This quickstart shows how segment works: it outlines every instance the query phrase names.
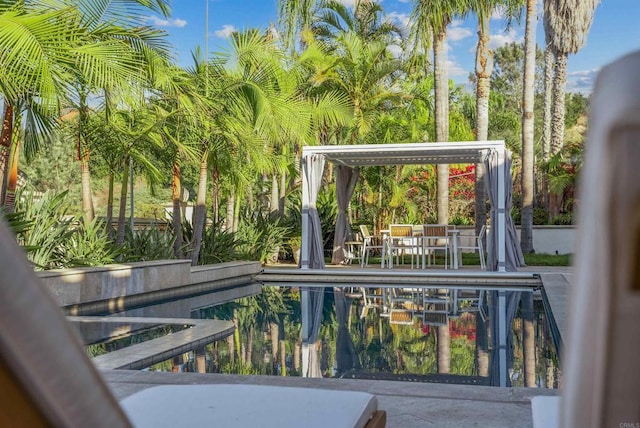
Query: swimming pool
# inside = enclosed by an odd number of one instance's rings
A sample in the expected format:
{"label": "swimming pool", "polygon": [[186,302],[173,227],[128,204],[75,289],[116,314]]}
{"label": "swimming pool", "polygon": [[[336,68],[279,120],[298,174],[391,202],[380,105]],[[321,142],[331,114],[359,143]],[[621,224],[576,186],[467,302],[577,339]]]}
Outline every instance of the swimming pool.
{"label": "swimming pool", "polygon": [[[506,378],[507,385],[550,388],[558,388],[561,382],[558,356],[552,338],[552,330],[546,318],[541,294],[537,289],[482,286],[478,287],[435,287],[431,286],[405,286],[342,288],[325,287],[322,320],[317,342],[318,362],[323,377],[334,377],[393,380],[408,382],[434,382],[485,385],[499,384],[500,374]],[[301,374],[300,297],[299,287],[263,287],[263,294],[216,306],[199,305],[190,313],[192,318],[233,320],[237,327],[233,335],[208,345],[198,355],[193,351],[152,366],[148,370],[297,376]],[[515,308],[502,342],[498,338],[497,321],[501,316],[496,307],[500,294]],[[500,349],[504,349],[505,364],[498,364]]]}

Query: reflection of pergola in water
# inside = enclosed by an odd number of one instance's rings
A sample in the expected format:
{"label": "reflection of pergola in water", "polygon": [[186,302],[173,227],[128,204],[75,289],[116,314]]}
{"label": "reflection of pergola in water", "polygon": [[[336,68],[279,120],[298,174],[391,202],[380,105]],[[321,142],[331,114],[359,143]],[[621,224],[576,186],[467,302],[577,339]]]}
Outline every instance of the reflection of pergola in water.
{"label": "reflection of pergola in water", "polygon": [[[334,258],[340,260],[344,250],[344,243],[350,231],[346,210],[356,184],[361,166],[380,166],[384,165],[484,163],[486,170],[486,185],[491,205],[491,225],[488,252],[488,269],[499,272],[516,271],[523,263],[515,228],[510,215],[512,187],[510,154],[503,141],[486,141],[480,142],[423,143],[325,146],[304,147],[302,155],[302,223],[301,270],[324,269],[324,252],[321,226],[316,207],[316,202],[322,179],[325,161],[332,162],[336,167],[336,191],[338,207],[334,245]],[[323,295],[323,288],[304,287],[301,294],[303,354],[303,376],[320,376],[314,351],[321,320]],[[503,340],[506,332],[505,325],[501,323],[500,335]],[[499,298],[501,308],[505,307],[504,294]]]}

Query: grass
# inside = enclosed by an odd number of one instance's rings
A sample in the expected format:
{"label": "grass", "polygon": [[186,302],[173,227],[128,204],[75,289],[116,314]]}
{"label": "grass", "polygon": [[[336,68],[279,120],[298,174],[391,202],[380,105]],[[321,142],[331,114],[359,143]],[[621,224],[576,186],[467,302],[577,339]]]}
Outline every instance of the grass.
{"label": "grass", "polygon": [[525,261],[528,266],[570,266],[572,260],[573,254],[558,255],[544,254],[539,254],[533,253],[531,254],[524,254]]}
{"label": "grass", "polygon": [[[524,254],[525,262],[527,266],[570,266],[572,255],[561,255],[541,254],[537,254]],[[469,253],[463,253],[462,258],[463,266],[479,266],[480,264],[479,256],[477,254]],[[369,265],[380,265],[381,260],[379,256],[369,258]],[[444,257],[440,256],[436,256],[435,263],[437,265],[444,265]],[[410,257],[406,256],[404,260],[404,265],[410,265],[411,261]],[[330,259],[328,261],[330,264]]]}

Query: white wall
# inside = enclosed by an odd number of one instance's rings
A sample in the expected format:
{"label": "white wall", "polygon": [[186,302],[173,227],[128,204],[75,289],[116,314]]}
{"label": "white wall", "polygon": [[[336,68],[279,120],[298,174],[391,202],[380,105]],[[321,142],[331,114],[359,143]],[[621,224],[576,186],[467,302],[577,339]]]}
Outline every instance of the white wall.
{"label": "white wall", "polygon": [[[574,226],[534,226],[533,235],[533,245],[536,253],[549,254],[571,254],[575,252],[575,238],[576,230]],[[474,234],[474,227],[458,226],[461,231],[460,237],[462,246],[472,245],[472,240],[471,238]],[[520,234],[519,226],[517,226],[518,234]]]}

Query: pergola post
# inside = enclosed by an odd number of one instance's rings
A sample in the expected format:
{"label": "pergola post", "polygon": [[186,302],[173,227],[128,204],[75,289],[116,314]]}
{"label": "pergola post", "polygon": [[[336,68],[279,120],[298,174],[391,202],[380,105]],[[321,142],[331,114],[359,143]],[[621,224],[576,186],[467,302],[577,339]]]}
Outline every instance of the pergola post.
{"label": "pergola post", "polygon": [[301,161],[302,177],[302,197],[301,230],[300,269],[309,269],[309,255],[310,251],[309,244],[309,195],[308,191],[309,187],[307,168],[309,168],[308,155],[303,153]]}
{"label": "pergola post", "polygon": [[508,171],[505,171],[505,148],[503,146],[497,149],[498,161],[497,169],[498,189],[497,213],[498,223],[497,225],[498,229],[497,237],[498,236],[497,254],[498,272],[506,272],[506,219],[505,202],[506,198],[505,189],[505,175]]}
{"label": "pergola post", "polygon": [[499,360],[499,387],[507,387],[507,324],[506,301],[506,293],[503,289],[498,292],[498,331],[499,333],[498,338],[499,350],[498,354]]}
{"label": "pergola post", "polygon": [[[300,260],[300,269],[309,269],[309,212],[308,175],[306,170],[309,166],[308,155],[303,153],[301,161],[302,183],[302,213]],[[301,289],[301,328],[302,350],[302,373],[305,378],[308,372],[309,359],[310,313],[309,309],[310,297],[310,291],[306,286]]]}

